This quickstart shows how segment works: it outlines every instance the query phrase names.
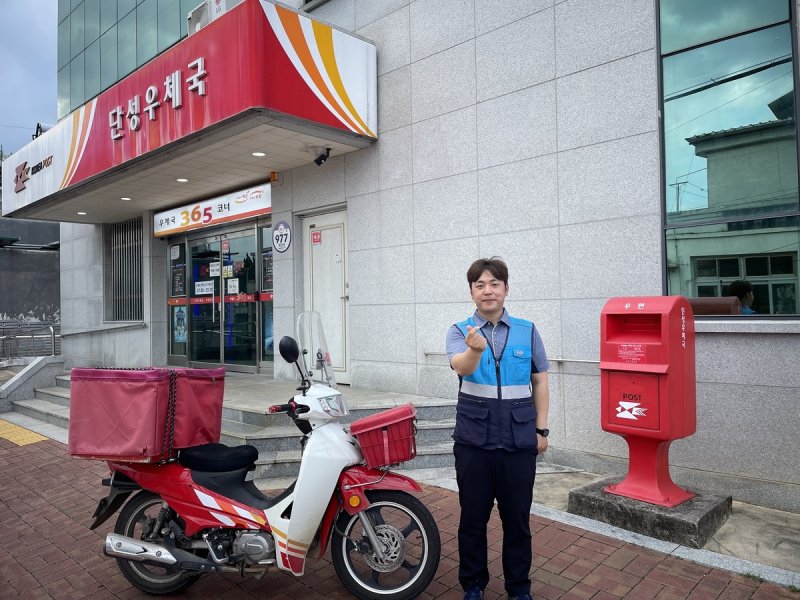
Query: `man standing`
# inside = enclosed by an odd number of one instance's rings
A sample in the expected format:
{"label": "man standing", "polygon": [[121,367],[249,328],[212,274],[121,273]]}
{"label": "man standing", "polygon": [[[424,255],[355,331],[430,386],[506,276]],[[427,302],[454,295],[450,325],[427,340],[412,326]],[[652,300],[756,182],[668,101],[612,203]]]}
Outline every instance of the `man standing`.
{"label": "man standing", "polygon": [[547,370],[549,366],[541,339],[533,323],[510,316],[503,306],[509,290],[507,266],[499,257],[476,260],[466,273],[476,311],[471,317],[452,326],[447,333],[446,346],[451,366],[459,375],[459,384],[454,451],[461,515],[458,534],[460,563],[459,580],[465,592],[464,600],[481,600],[489,578],[487,559],[487,524],[496,498],[503,529],[502,559],[506,591],[511,600],[530,600],[531,537],[529,520],[536,466],[536,455],[547,449],[549,394]]}

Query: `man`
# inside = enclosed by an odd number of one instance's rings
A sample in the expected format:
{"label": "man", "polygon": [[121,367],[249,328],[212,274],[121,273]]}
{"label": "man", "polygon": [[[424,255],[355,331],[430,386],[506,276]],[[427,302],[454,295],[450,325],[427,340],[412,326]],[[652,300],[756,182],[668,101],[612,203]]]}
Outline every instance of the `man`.
{"label": "man", "polygon": [[536,466],[536,455],[547,450],[549,394],[547,370],[549,366],[541,339],[533,323],[511,317],[503,306],[509,290],[507,266],[499,257],[476,260],[466,273],[476,311],[472,316],[448,329],[446,344],[451,366],[459,375],[459,386],[454,451],[461,512],[458,537],[460,562],[459,579],[465,593],[464,600],[481,600],[489,578],[487,563],[487,524],[496,498],[503,528],[502,559],[506,591],[511,600],[530,600],[531,537],[529,520]]}
{"label": "man", "polygon": [[728,296],[735,296],[739,298],[741,305],[741,314],[748,315],[756,314],[756,311],[750,308],[754,301],[753,285],[749,282],[744,280],[737,280],[728,285]]}

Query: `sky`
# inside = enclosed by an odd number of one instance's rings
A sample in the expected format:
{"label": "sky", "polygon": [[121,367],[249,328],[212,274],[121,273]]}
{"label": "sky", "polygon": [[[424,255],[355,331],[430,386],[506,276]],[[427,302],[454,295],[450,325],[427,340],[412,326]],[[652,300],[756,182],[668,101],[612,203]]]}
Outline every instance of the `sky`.
{"label": "sky", "polygon": [[5,153],[14,152],[30,142],[38,122],[53,124],[57,123],[57,0],[0,0],[0,143]]}

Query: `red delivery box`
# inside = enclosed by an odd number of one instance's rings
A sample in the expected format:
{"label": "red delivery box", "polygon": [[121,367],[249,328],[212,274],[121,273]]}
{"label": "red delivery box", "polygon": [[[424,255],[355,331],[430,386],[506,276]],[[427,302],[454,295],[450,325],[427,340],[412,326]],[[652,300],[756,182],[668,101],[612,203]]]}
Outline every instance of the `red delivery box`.
{"label": "red delivery box", "polygon": [[[157,368],[129,370],[121,369],[92,369],[78,368],[71,371],[70,419],[68,452],[75,457],[126,462],[156,462],[170,457],[175,449],[219,441],[224,383],[224,369],[175,369]],[[170,410],[170,397],[174,399],[174,407]]]}
{"label": "red delivery box", "polygon": [[175,423],[173,448],[186,448],[215,442],[219,442],[221,431],[225,368],[215,369],[176,369],[176,392]]}

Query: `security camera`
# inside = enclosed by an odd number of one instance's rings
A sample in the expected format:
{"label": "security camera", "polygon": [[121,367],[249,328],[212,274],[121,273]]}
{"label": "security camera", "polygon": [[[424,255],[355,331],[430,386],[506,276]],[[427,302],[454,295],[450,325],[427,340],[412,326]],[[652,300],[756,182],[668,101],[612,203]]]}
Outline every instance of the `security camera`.
{"label": "security camera", "polygon": [[324,152],[315,158],[314,161],[317,166],[322,166],[327,160],[329,158],[331,149],[329,148],[325,148]]}

